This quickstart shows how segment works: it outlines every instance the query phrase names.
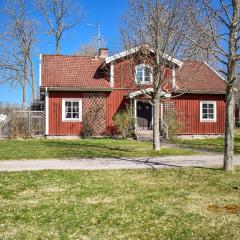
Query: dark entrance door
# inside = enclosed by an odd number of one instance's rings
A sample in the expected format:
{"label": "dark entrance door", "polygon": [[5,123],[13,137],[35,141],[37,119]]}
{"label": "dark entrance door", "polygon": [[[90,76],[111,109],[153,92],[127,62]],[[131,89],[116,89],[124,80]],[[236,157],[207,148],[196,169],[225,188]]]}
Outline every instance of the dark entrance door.
{"label": "dark entrance door", "polygon": [[141,129],[148,130],[152,129],[152,108],[151,104],[144,102],[137,102],[137,117],[138,127]]}

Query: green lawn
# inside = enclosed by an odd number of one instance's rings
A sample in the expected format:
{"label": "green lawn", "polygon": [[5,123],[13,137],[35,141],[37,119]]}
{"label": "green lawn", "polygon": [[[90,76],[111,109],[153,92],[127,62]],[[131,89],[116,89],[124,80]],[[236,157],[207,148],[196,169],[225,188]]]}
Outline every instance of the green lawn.
{"label": "green lawn", "polygon": [[189,239],[240,239],[240,170],[238,169],[234,175],[215,169],[164,169],[160,170],[131,170],[109,171],[45,171],[14,173],[0,173],[0,239],[8,240],[13,239],[23,240],[47,239],[110,240],[126,239],[130,240],[139,239],[149,240],[170,239],[184,240]]}
{"label": "green lawn", "polygon": [[[224,150],[224,139],[222,138],[212,138],[207,139],[198,139],[190,140],[176,139],[171,142],[175,143],[180,145],[178,146],[182,146],[197,150],[207,150],[215,152],[223,152]],[[236,154],[240,154],[240,134],[238,133],[239,134],[235,134],[235,152]]]}
{"label": "green lawn", "polygon": [[131,140],[96,139],[74,140],[75,141],[65,140],[52,140],[37,139],[33,140],[4,140],[0,141],[0,160],[7,159],[35,159],[58,158],[76,158],[113,157],[130,157],[153,156],[180,155],[187,155],[194,154],[195,152],[187,150],[172,148],[163,147],[160,152],[156,152],[152,151],[152,144],[149,142],[142,142]]}

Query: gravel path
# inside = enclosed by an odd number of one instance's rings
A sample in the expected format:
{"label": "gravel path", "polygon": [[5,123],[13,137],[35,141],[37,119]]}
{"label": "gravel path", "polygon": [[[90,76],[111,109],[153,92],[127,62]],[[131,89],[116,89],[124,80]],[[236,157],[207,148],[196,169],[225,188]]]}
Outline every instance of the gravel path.
{"label": "gravel path", "polygon": [[[205,168],[212,167],[218,167],[222,166],[223,162],[223,155],[219,154],[212,155],[205,155],[183,156],[177,156],[145,158],[106,158],[84,159],[68,159],[62,160],[58,159],[34,160],[0,160],[0,171],[12,171],[35,170],[54,169],[59,170],[76,169],[87,170],[110,169],[129,169],[152,168],[160,168],[183,167],[201,167]],[[236,165],[240,165],[240,156],[235,156],[234,160]]]}

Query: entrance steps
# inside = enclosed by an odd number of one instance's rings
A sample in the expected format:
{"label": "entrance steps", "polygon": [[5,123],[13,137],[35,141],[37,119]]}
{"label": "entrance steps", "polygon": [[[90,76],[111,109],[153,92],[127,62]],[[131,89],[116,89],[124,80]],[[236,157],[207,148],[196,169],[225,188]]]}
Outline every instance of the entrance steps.
{"label": "entrance steps", "polygon": [[153,140],[153,130],[138,130],[137,139],[137,140],[144,141],[149,141]]}
{"label": "entrance steps", "polygon": [[[153,130],[138,130],[137,136],[137,140],[142,141],[152,141],[153,139]],[[161,132],[160,136],[160,140],[161,142],[165,142],[167,139],[167,138],[164,132]]]}

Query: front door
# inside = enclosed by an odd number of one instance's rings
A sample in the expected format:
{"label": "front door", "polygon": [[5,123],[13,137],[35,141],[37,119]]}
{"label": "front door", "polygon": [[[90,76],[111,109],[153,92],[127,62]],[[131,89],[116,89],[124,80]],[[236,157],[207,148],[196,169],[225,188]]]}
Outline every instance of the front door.
{"label": "front door", "polygon": [[152,108],[151,104],[150,104],[146,102],[139,102],[141,101],[137,102],[137,120],[139,129],[149,130],[152,129]]}

